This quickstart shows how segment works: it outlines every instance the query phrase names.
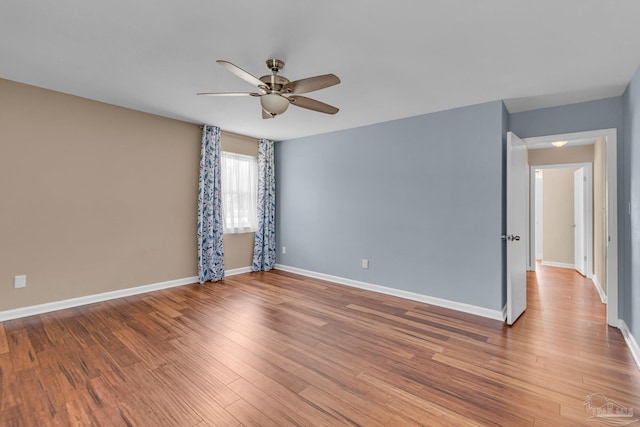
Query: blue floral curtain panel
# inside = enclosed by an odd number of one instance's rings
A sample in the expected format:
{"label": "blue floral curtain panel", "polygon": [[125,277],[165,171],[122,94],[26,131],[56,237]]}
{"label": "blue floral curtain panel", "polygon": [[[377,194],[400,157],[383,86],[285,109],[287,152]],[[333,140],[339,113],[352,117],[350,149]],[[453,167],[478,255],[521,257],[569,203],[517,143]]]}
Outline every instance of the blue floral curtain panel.
{"label": "blue floral curtain panel", "polygon": [[254,250],[252,269],[254,271],[267,271],[274,268],[276,255],[275,228],[275,179],[274,156],[274,142],[269,140],[261,139],[258,143],[258,160],[259,172],[257,212],[258,216],[258,229],[255,235]]}
{"label": "blue floral curtain panel", "polygon": [[199,283],[221,280],[224,276],[224,261],[222,209],[220,152],[220,128],[213,126],[204,125],[203,130],[200,161],[199,189],[197,230],[198,246],[198,269]]}

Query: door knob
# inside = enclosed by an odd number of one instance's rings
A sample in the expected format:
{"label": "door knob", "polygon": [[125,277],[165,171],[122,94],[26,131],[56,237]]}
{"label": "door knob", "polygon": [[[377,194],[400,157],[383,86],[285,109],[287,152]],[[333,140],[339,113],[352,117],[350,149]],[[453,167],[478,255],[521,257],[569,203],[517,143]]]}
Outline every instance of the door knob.
{"label": "door knob", "polygon": [[518,241],[520,240],[520,236],[511,234],[509,235],[502,235],[501,238],[502,240],[511,241]]}

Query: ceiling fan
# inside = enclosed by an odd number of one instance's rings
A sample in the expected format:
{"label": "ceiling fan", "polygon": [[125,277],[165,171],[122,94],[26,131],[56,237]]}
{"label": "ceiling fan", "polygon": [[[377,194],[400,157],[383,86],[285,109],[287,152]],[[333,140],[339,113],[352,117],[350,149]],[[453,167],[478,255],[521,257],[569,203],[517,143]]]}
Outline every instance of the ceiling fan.
{"label": "ceiling fan", "polygon": [[272,73],[258,78],[228,61],[217,60],[218,63],[237,76],[251,84],[257,86],[258,92],[233,92],[211,93],[198,93],[198,95],[215,96],[249,96],[260,97],[263,119],[268,119],[284,113],[290,104],[300,107],[328,114],[336,114],[340,109],[328,104],[299,95],[332,86],[340,83],[340,79],[333,74],[328,74],[292,81],[279,74],[285,65],[283,61],[278,59],[267,59],[266,66]]}

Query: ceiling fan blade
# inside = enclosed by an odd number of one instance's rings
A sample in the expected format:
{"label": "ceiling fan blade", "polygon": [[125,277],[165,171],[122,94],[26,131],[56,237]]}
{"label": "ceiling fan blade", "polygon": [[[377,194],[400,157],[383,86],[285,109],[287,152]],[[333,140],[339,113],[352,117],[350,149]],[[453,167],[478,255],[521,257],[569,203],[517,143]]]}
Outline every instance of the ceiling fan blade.
{"label": "ceiling fan blade", "polygon": [[322,102],[309,98],[301,96],[291,96],[287,98],[289,99],[292,105],[328,114],[336,114],[339,110],[338,108]]}
{"label": "ceiling fan blade", "polygon": [[230,62],[222,60],[215,61],[237,76],[251,84],[260,87],[266,87],[264,83],[256,77],[244,70],[235,65]]}
{"label": "ceiling fan blade", "polygon": [[266,110],[262,109],[262,118],[265,119],[269,119],[274,118],[274,116],[268,112]]}
{"label": "ceiling fan blade", "polygon": [[259,96],[261,95],[257,93],[241,92],[221,92],[219,93],[197,93],[197,95],[212,96],[255,96]]}
{"label": "ceiling fan blade", "polygon": [[283,93],[301,94],[310,92],[329,87],[340,83],[340,79],[333,74],[322,75],[298,80],[288,83],[283,89]]}

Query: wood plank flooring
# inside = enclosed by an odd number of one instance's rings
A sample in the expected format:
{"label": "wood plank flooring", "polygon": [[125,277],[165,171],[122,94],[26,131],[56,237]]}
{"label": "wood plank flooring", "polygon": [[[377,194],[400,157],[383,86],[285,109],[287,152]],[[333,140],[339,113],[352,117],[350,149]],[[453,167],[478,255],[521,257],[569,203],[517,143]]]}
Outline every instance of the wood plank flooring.
{"label": "wood plank flooring", "polygon": [[605,311],[590,281],[570,270],[540,266],[537,274],[528,273],[528,310],[514,326],[445,309],[277,271],[234,276],[214,284],[187,286],[0,323],[0,426],[289,426],[355,425],[370,426],[458,425],[553,426],[595,425],[583,401],[596,391],[640,413],[640,375],[619,331],[605,325]]}

